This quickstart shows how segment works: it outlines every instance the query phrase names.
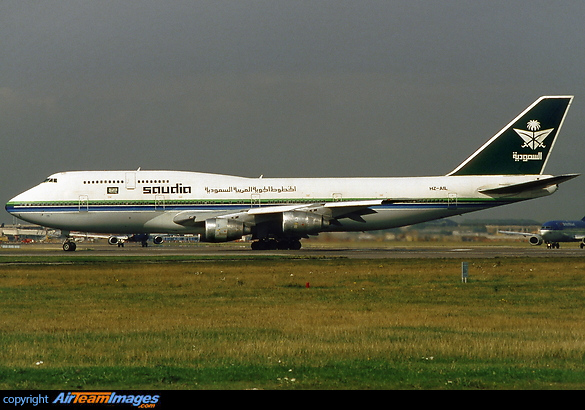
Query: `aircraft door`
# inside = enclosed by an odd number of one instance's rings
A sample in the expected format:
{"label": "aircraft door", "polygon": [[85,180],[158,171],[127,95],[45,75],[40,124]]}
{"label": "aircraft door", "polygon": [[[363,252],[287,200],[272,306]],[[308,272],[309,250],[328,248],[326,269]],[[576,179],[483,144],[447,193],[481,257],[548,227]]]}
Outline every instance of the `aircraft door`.
{"label": "aircraft door", "polygon": [[457,194],[455,193],[449,193],[448,196],[448,209],[457,209]]}
{"label": "aircraft door", "polygon": [[165,207],[165,196],[163,195],[156,195],[155,198],[155,211],[164,211]]}
{"label": "aircraft door", "polygon": [[136,174],[133,172],[129,173],[126,173],[125,176],[125,181],[126,189],[131,190],[135,189],[136,187]]}
{"label": "aircraft door", "polygon": [[89,204],[89,200],[88,195],[80,195],[79,197],[79,201],[78,206],[79,212],[88,212]]}
{"label": "aircraft door", "polygon": [[251,207],[260,207],[260,195],[258,194],[252,194],[251,197]]}

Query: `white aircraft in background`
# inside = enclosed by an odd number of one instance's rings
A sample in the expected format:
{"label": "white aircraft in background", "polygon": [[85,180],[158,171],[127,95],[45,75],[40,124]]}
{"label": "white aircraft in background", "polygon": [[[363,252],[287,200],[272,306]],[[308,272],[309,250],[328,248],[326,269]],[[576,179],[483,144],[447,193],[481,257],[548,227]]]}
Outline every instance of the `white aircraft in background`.
{"label": "white aircraft in background", "polygon": [[[388,229],[485,209],[549,195],[555,192],[559,184],[573,178],[579,174],[544,175],[543,171],[573,98],[569,96],[546,96],[538,99],[450,173],[443,176],[420,177],[336,178],[252,178],[183,171],[76,171],[52,174],[42,183],[16,196],[7,203],[5,208],[12,215],[38,225],[60,229],[66,234],[73,231],[111,234],[109,243],[117,243],[120,237],[145,239],[154,234],[199,234],[202,242],[223,242],[236,240],[247,234],[253,238],[252,249],[300,249],[300,239],[326,231],[360,231]],[[75,250],[75,243],[67,239],[63,245],[64,250]]]}
{"label": "white aircraft in background", "polygon": [[501,233],[513,235],[520,235],[529,238],[529,243],[534,246],[537,246],[545,243],[548,249],[560,248],[560,242],[580,242],[580,248],[585,248],[585,218],[579,220],[553,220],[544,223],[540,229],[538,234],[534,233],[529,233],[505,231],[498,231]]}

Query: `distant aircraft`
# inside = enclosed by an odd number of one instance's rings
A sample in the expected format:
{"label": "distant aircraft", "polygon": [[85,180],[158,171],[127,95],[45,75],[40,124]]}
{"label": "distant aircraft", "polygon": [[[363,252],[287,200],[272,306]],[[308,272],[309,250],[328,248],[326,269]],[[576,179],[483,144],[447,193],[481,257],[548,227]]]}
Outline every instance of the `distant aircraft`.
{"label": "distant aircraft", "polygon": [[[245,235],[252,235],[252,249],[300,249],[302,238],[328,231],[362,231],[394,228],[485,209],[549,195],[556,191],[560,183],[574,178],[579,174],[543,175],[543,171],[572,101],[573,96],[545,96],[538,99],[451,172],[445,176],[387,178],[250,178],[204,173],[176,171],[75,171],[52,174],[42,183],[14,197],[4,206],[9,213],[21,219],[40,225],[59,229],[67,235],[73,231],[111,234],[109,243],[118,243],[120,237],[145,239],[154,234],[199,234],[202,242],[225,242],[240,239]],[[75,243],[68,238],[63,245],[64,250],[75,250]]]}
{"label": "distant aircraft", "polygon": [[534,246],[537,246],[545,243],[547,247],[552,249],[556,248],[560,248],[559,242],[580,242],[580,248],[585,248],[585,217],[581,220],[556,220],[545,222],[539,230],[539,234],[507,231],[498,231],[501,233],[513,235],[520,235],[529,238],[529,243]]}

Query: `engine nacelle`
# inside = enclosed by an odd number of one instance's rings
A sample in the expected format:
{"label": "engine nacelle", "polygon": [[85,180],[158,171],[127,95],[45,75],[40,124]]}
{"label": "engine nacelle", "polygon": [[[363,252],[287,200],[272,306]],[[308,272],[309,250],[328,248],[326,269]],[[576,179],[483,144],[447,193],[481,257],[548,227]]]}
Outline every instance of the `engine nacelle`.
{"label": "engine nacelle", "polygon": [[538,246],[542,244],[543,242],[543,241],[542,237],[538,236],[534,235],[536,236],[531,236],[529,239],[529,243],[534,246]]}
{"label": "engine nacelle", "polygon": [[159,244],[163,243],[164,239],[162,236],[154,236],[153,235],[152,240],[154,244]]}
{"label": "engine nacelle", "polygon": [[118,237],[114,236],[110,236],[108,239],[108,244],[112,245],[116,245],[119,244],[120,240]]}
{"label": "engine nacelle", "polygon": [[205,220],[205,236],[204,241],[209,242],[225,242],[240,239],[244,236],[251,233],[251,228],[242,222],[231,219],[221,218],[213,218]]}
{"label": "engine nacelle", "polygon": [[288,212],[283,212],[282,217],[282,230],[284,234],[297,234],[301,235],[308,234],[315,234],[321,232],[324,226],[326,226],[330,223],[324,219],[322,215],[315,214],[301,211],[290,211]]}

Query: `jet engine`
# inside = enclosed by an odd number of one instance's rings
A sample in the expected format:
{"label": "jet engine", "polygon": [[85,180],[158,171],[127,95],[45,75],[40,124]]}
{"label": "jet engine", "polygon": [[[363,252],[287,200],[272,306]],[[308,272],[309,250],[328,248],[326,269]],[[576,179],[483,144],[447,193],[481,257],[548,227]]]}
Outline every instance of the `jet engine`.
{"label": "jet engine", "polygon": [[108,239],[108,244],[113,245],[119,244],[120,243],[120,239],[118,237],[114,236],[110,236]]}
{"label": "jet engine", "polygon": [[287,235],[294,234],[302,235],[319,233],[323,228],[330,223],[321,215],[300,211],[290,211],[288,212],[283,212],[282,217],[282,232]]}
{"label": "jet engine", "polygon": [[231,219],[221,218],[213,218],[205,220],[205,236],[204,241],[209,242],[225,242],[239,239],[243,236],[251,233],[251,228],[242,222]]}
{"label": "jet engine", "polygon": [[542,244],[543,242],[543,241],[542,237],[538,236],[534,235],[536,236],[531,236],[529,239],[529,243],[534,246],[538,246]]}

